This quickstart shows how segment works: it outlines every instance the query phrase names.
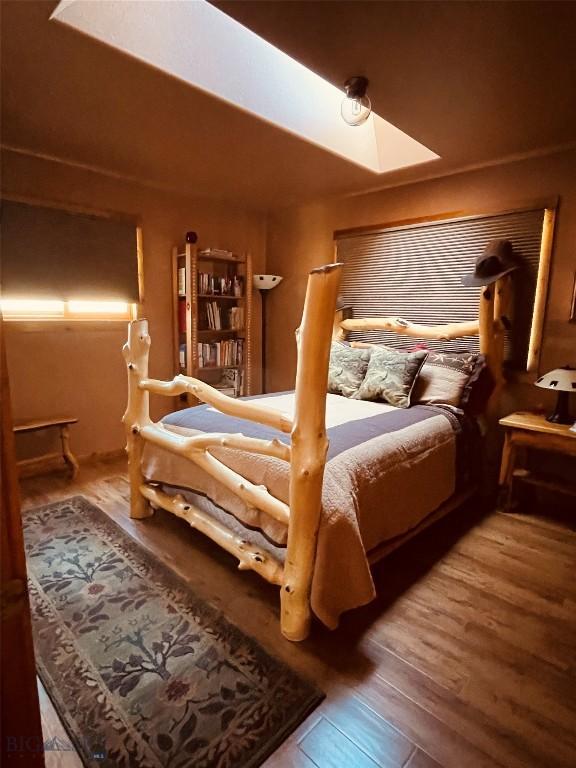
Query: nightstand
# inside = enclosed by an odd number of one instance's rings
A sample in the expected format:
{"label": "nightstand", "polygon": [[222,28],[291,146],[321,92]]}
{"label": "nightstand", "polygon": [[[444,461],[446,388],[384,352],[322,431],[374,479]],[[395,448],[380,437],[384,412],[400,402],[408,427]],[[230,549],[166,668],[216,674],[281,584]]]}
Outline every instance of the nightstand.
{"label": "nightstand", "polygon": [[519,478],[528,483],[554,491],[576,495],[576,484],[557,478],[550,478],[517,466],[518,460],[518,448],[527,448],[558,453],[576,457],[576,433],[570,431],[570,426],[555,424],[547,421],[545,415],[527,412],[517,412],[503,418],[498,422],[505,428],[505,440],[503,449],[499,482],[504,500],[504,511],[509,511],[512,505],[513,482],[515,477]]}

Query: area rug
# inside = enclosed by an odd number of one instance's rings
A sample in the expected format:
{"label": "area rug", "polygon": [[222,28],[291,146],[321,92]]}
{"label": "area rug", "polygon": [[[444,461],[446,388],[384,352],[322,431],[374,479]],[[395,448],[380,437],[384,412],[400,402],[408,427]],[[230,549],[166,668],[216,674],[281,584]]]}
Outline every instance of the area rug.
{"label": "area rug", "polygon": [[128,536],[104,512],[79,496],[23,513],[28,563],[36,658],[40,677],[86,766],[157,768],[253,768],[260,765],[322,699],[321,692],[267,652],[223,617],[220,611],[194,595],[189,586]]}

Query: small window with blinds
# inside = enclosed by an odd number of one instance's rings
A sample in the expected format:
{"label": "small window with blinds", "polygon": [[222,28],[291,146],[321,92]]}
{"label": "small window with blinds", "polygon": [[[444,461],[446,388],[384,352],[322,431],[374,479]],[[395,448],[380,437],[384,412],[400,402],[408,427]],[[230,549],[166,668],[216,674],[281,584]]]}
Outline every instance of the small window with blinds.
{"label": "small window with blinds", "polygon": [[4,318],[10,320],[124,320],[130,318],[139,299],[137,229],[135,221],[87,214],[2,199],[1,210],[0,245],[2,289],[0,305]]}
{"label": "small window with blinds", "polygon": [[[460,218],[386,228],[376,231],[337,235],[337,258],[344,263],[341,291],[343,303],[352,307],[352,316],[356,318],[386,316],[401,317],[416,323],[431,325],[477,320],[480,288],[465,288],[461,282],[462,275],[473,272],[476,259],[492,239],[509,239],[522,266],[513,273],[513,296],[512,329],[507,334],[505,357],[510,366],[520,368],[526,366],[541,248],[544,214],[544,207],[495,215]],[[350,340],[380,343],[395,347],[406,347],[418,341],[386,331],[363,331],[350,333]],[[428,348],[449,351],[479,351],[479,337],[466,337],[449,341],[425,341]]]}

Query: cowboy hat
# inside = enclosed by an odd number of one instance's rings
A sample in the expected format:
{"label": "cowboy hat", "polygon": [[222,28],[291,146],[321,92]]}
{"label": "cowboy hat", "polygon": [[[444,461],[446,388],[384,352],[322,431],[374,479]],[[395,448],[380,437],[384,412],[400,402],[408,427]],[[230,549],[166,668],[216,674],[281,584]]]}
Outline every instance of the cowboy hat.
{"label": "cowboy hat", "polygon": [[462,281],[463,285],[468,287],[475,286],[482,286],[492,284],[505,275],[518,268],[519,264],[513,254],[513,248],[511,242],[507,240],[490,240],[483,253],[477,257],[473,274],[469,274],[462,277]]}

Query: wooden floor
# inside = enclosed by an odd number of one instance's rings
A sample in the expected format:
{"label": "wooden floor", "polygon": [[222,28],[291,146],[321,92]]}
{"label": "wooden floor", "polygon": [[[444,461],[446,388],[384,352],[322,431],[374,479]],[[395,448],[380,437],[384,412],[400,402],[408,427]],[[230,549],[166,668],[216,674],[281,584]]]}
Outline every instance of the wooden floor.
{"label": "wooden floor", "polygon": [[[73,484],[57,474],[23,481],[23,505],[31,507],[80,493],[105,510],[135,538],[191,583],[195,592],[222,607],[229,619],[258,639],[267,650],[319,684],[327,694],[325,701],[267,762],[265,768],[439,768],[534,768],[574,768],[576,762],[576,533],[573,525],[533,514],[511,515],[492,513],[482,519],[476,511],[457,512],[379,564],[375,573],[380,598],[369,606],[347,615],[336,633],[316,625],[310,639],[302,644],[287,643],[279,634],[277,590],[252,573],[238,573],[233,559],[180,520],[161,511],[147,521],[130,521],[127,512],[128,488],[123,460],[84,466]],[[46,736],[67,740],[47,697],[42,695]],[[80,766],[76,754],[58,751],[48,754],[47,766]]]}

